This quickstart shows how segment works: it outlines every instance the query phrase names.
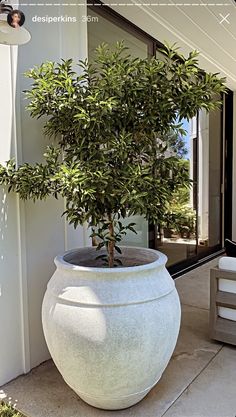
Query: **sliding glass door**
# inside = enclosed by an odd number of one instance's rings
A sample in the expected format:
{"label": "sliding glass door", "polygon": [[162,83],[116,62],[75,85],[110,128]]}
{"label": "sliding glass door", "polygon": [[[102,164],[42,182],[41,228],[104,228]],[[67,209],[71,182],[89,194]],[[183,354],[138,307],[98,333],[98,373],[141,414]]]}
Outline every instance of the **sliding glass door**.
{"label": "sliding glass door", "polygon": [[188,125],[184,122],[185,127],[188,133],[183,139],[186,149],[185,155],[183,158],[189,169],[189,175],[192,181],[192,186],[189,192],[180,189],[173,198],[170,204],[170,209],[171,217],[167,212],[167,223],[165,229],[157,228],[154,247],[165,253],[168,257],[168,266],[173,266],[173,271],[198,259],[218,250],[222,247],[222,172],[223,150],[222,109],[208,114],[202,111],[194,118],[190,122]]}
{"label": "sliding glass door", "polygon": [[[189,176],[192,181],[191,189],[180,189],[173,195],[168,207],[164,223],[155,225],[149,224],[143,217],[135,216],[131,219],[136,223],[137,236],[130,232],[122,243],[135,246],[150,247],[161,251],[168,256],[168,268],[174,273],[204,257],[221,249],[223,241],[223,229],[226,224],[223,220],[224,206],[226,200],[224,196],[225,184],[224,174],[226,117],[226,105],[224,104],[221,109],[210,114],[201,111],[189,122],[183,119],[183,125],[187,133],[185,137],[173,138],[173,142],[179,145],[174,149],[180,164],[185,164],[189,171]],[[88,10],[88,53],[89,61],[93,60],[95,48],[103,42],[113,45],[118,41],[124,40],[132,56],[143,58],[155,55],[162,60],[162,54],[156,46],[160,47],[160,43],[120,16],[107,7],[98,7],[90,6]],[[231,226],[227,223],[229,231]],[[228,139],[230,133],[228,128]],[[228,176],[232,175],[228,171]]]}

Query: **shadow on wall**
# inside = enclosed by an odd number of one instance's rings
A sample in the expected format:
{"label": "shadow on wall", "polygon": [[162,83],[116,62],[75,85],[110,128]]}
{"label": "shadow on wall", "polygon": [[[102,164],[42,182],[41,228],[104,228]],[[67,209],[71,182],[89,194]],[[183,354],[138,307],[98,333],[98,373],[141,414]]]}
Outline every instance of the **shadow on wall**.
{"label": "shadow on wall", "polygon": [[[15,196],[9,195],[7,189],[4,187],[0,187],[0,294],[3,298],[5,286],[9,284],[8,279],[13,280],[12,274],[14,265],[16,265],[18,256],[17,233],[17,226],[16,221],[14,225],[14,218],[11,214],[11,212],[15,207]],[[0,313],[3,305],[3,300],[1,300],[0,305]],[[3,311],[3,316],[7,313],[5,312]]]}
{"label": "shadow on wall", "polygon": [[0,355],[0,386],[4,383],[12,379],[23,371],[22,364],[22,334],[21,311],[21,293],[19,275],[19,259],[18,232],[16,210],[16,196],[13,194],[9,194],[5,188],[0,187],[0,326],[1,332]]}
{"label": "shadow on wall", "polygon": [[0,209],[1,207],[0,216],[0,242],[1,240],[0,246],[1,250],[0,255],[0,271],[2,270],[1,265],[4,260],[4,236],[7,230],[7,211],[8,205],[6,201],[6,192],[5,188],[2,187],[1,191],[0,192],[0,202],[1,200]]}

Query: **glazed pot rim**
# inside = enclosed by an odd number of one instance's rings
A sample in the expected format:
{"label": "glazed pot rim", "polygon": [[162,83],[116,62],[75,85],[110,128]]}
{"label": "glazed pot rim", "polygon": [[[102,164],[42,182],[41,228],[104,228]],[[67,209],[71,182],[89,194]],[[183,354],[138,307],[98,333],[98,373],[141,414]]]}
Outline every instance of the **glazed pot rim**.
{"label": "glazed pot rim", "polygon": [[129,249],[142,252],[145,251],[152,254],[157,256],[157,259],[146,264],[136,265],[138,266],[118,267],[110,268],[94,267],[82,266],[70,263],[64,259],[67,255],[79,252],[81,250],[91,250],[92,246],[86,247],[81,247],[67,251],[62,254],[55,256],[54,262],[57,268],[66,270],[75,271],[88,272],[104,274],[110,274],[131,272],[148,270],[160,267],[165,267],[167,260],[167,256],[161,252],[153,249],[139,247],[123,246],[119,246],[124,249]]}

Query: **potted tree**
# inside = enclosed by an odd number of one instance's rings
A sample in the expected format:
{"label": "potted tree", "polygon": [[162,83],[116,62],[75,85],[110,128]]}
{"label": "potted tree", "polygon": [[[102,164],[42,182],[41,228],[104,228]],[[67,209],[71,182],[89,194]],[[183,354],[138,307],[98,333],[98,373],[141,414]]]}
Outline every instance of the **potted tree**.
{"label": "potted tree", "polygon": [[225,90],[224,81],[214,74],[205,74],[198,66],[197,53],[192,51],[186,59],[173,48],[166,47],[163,51],[164,60],[131,58],[122,43],[111,49],[106,45],[99,46],[94,64],[80,62],[81,73],[74,72],[72,60],[56,63],[48,62],[27,72],[33,83],[31,88],[26,94],[30,102],[28,106],[32,117],[46,116],[45,133],[58,139],[45,153],[45,162],[32,165],[25,163],[17,168],[12,160],[0,167],[0,182],[19,194],[21,198],[43,199],[50,195],[66,198],[66,217],[75,226],[87,222],[92,231],[91,236],[98,239],[98,246],[73,250],[56,258],[55,262],[57,269],[49,283],[43,302],[42,315],[45,337],[54,362],[70,387],[91,405],[106,409],[121,409],[135,404],[145,396],[160,378],[170,358],[176,343],[180,324],[180,304],[174,283],[165,267],[166,256],[154,250],[119,246],[123,236],[128,230],[135,231],[133,223],[123,226],[122,219],[138,213],[153,223],[162,222],[171,196],[180,187],[187,187],[190,183],[187,168],[179,163],[176,155],[168,155],[168,135],[170,131],[183,135],[181,119],[193,117],[199,109],[213,110],[220,104],[213,97]]}

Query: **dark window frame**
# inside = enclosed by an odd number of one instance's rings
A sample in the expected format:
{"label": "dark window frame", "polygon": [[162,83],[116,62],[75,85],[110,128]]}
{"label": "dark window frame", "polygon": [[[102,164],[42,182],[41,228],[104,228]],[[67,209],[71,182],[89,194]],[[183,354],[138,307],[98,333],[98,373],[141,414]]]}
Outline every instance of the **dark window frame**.
{"label": "dark window frame", "polygon": [[[233,178],[232,174],[233,170],[233,123],[234,105],[233,92],[229,89],[225,95],[224,118],[224,123],[223,130],[224,128],[225,148],[225,155],[224,153],[225,163],[224,162],[225,169],[224,184],[221,185],[224,187],[224,209],[225,213],[224,219],[224,224],[223,228],[224,232],[223,239],[232,239],[232,227],[233,205]],[[227,210],[227,216],[226,214]]]}

